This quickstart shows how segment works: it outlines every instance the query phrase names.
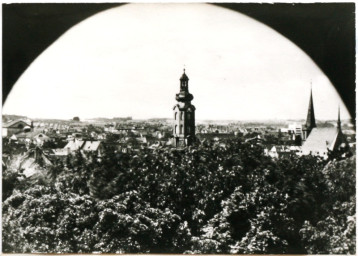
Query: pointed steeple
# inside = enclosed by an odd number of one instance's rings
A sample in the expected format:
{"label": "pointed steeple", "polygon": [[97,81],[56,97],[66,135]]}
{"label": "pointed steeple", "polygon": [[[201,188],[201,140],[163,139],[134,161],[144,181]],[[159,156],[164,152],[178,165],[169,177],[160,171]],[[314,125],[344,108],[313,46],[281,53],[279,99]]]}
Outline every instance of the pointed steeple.
{"label": "pointed steeple", "polygon": [[311,91],[309,104],[307,116],[306,123],[306,127],[309,129],[314,129],[312,128],[316,127],[315,116],[314,112],[313,99],[312,92],[312,88],[311,86]]}
{"label": "pointed steeple", "polygon": [[340,131],[341,130],[341,126],[340,113],[340,107],[338,104],[338,114],[337,127]]}

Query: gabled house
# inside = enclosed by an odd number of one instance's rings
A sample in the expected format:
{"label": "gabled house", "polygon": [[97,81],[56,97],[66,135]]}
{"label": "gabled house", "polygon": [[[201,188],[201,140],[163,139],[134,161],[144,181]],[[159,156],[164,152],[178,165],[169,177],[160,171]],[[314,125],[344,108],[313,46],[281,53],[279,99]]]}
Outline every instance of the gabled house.
{"label": "gabled house", "polygon": [[291,147],[284,145],[275,145],[269,150],[265,150],[266,155],[270,156],[273,158],[279,158],[283,157],[288,156],[295,153],[296,151],[296,149],[294,148],[291,149]]}
{"label": "gabled house", "polygon": [[53,150],[54,156],[66,156],[73,153],[77,151],[88,152],[92,152],[97,153],[100,157],[103,153],[103,145],[101,141],[86,141],[74,139],[74,140],[68,142],[64,148],[60,149],[55,149]]}
{"label": "gabled house", "polygon": [[2,129],[2,137],[12,136],[13,134],[17,134],[23,132],[28,132],[32,130],[32,125],[30,122],[23,120],[14,120],[7,123],[3,124]]}
{"label": "gabled house", "polygon": [[47,141],[49,141],[52,139],[41,131],[33,131],[31,132],[23,132],[16,135],[17,138],[19,142],[21,142],[30,143],[30,142],[40,145]]}

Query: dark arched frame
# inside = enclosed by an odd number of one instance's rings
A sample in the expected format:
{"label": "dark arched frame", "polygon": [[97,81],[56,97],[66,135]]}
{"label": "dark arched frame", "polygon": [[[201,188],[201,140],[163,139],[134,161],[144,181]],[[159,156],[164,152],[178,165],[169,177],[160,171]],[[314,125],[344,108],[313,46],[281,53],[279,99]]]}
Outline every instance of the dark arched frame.
{"label": "dark arched frame", "polygon": [[[300,4],[288,4],[284,3],[276,4],[241,3],[221,3],[215,5],[224,7],[247,15],[271,27],[292,41],[309,55],[333,83],[346,105],[352,117],[355,117],[355,3],[322,3]],[[4,102],[12,87],[20,76],[24,72],[34,59],[40,55],[45,49],[72,26],[94,14],[113,7],[121,5],[117,3],[67,4],[3,4],[3,81],[3,86],[2,90]]]}

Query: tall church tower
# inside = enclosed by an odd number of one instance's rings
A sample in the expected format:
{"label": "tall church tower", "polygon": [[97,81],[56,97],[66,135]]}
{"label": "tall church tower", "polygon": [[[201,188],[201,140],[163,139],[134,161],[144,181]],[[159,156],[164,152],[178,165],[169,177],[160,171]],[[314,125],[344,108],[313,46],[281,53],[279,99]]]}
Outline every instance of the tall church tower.
{"label": "tall church tower", "polygon": [[193,99],[193,95],[189,93],[188,87],[188,83],[189,79],[185,73],[185,68],[184,72],[180,79],[180,92],[176,96],[177,104],[173,107],[174,115],[174,128],[173,126],[174,143],[176,147],[189,146],[195,141],[195,107],[190,103]]}
{"label": "tall church tower", "polygon": [[315,115],[314,112],[313,100],[312,91],[312,87],[311,89],[310,99],[309,103],[307,116],[306,123],[304,126],[303,131],[303,140],[306,140],[310,133],[311,133],[312,129],[316,127]]}

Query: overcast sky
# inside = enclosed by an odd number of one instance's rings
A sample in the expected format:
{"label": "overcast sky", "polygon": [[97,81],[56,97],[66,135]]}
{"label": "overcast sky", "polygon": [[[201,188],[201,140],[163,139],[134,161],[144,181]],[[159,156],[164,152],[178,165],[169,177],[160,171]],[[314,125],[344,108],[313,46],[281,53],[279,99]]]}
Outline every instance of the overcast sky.
{"label": "overcast sky", "polygon": [[196,119],[242,120],[263,119],[289,119],[306,118],[310,89],[312,83],[316,119],[336,119],[338,106],[340,103],[342,119],[350,118],[346,108],[328,79],[309,57],[290,41],[267,26],[241,14],[220,7],[202,4],[130,4],[108,10],[93,16],[70,29],[35,60],[17,82],[6,101],[3,110],[3,114],[18,114],[34,117],[70,119],[75,116],[82,118],[101,117],[120,117],[131,116],[135,118],[172,117],[172,108],[175,103],[175,95],[179,90],[179,79],[185,66],[189,81],[189,90],[194,96],[193,103],[196,107]]}

